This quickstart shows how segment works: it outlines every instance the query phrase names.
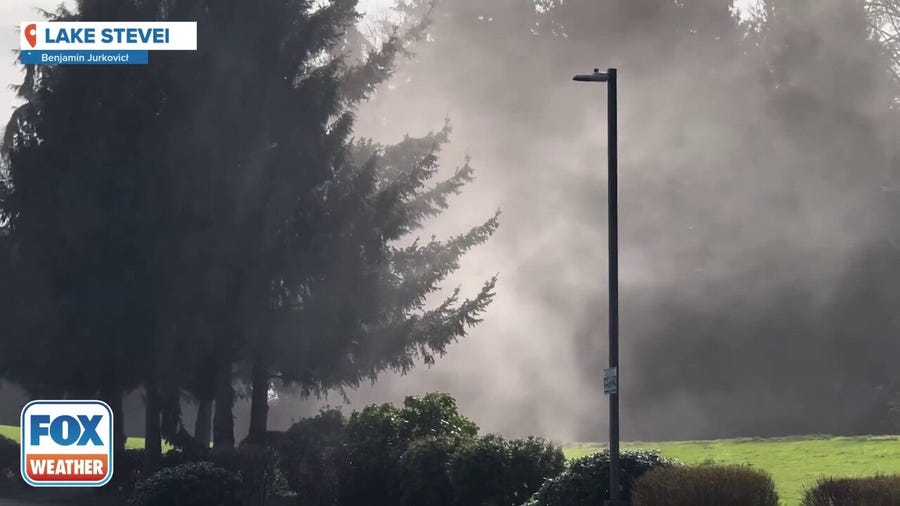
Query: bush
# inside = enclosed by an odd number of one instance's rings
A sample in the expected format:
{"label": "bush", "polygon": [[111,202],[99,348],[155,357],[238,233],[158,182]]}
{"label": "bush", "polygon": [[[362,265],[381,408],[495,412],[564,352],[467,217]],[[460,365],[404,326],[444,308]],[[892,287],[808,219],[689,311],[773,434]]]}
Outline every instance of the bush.
{"label": "bush", "polygon": [[209,462],[196,462],[163,469],[138,482],[129,500],[131,506],[238,506],[241,489],[241,479],[233,473]]}
{"label": "bush", "polygon": [[[528,501],[527,506],[573,506],[602,504],[609,496],[609,452],[604,451],[577,459],[571,463],[567,469],[555,477],[548,479]],[[620,476],[621,498],[626,501],[630,501],[632,488],[636,480],[652,469],[672,467],[676,463],[652,451],[625,451],[620,454]]]}
{"label": "bush", "polygon": [[457,438],[428,436],[413,442],[400,458],[393,482],[397,489],[398,504],[402,506],[416,506],[424,504],[431,506],[453,506],[454,492],[448,471],[448,464],[459,443]]}
{"label": "bush", "polygon": [[118,493],[123,497],[128,497],[131,493],[136,483],[140,478],[141,470],[143,465],[144,453],[144,449],[126,449],[123,453],[114,455],[114,469],[112,483]]}
{"label": "bush", "polygon": [[300,503],[314,506],[335,504],[339,490],[341,467],[345,461],[344,454],[345,424],[342,414],[336,410],[322,411],[318,416],[299,421],[281,436],[279,448],[281,469],[288,486],[297,493]]}
{"label": "bush", "polygon": [[815,487],[806,491],[802,504],[806,506],[900,506],[900,475],[881,476],[858,478],[825,478],[819,481]]}
{"label": "bush", "polygon": [[453,484],[457,504],[484,504],[501,506],[520,505],[540,488],[545,479],[558,475],[565,469],[565,457],[560,449],[538,438],[508,441],[499,436],[488,435],[471,444],[462,446],[454,456],[450,464],[450,478]]}
{"label": "bush", "polygon": [[240,505],[248,506],[264,506],[270,498],[283,493],[287,487],[285,480],[279,467],[279,455],[275,449],[256,445],[245,444],[235,450],[229,450],[213,452],[213,462],[225,469],[237,474],[241,478],[242,489]]}
{"label": "bush", "polygon": [[392,506],[397,503],[393,493],[394,488],[393,479],[396,465],[400,457],[406,449],[408,443],[404,436],[407,432],[406,423],[399,410],[389,404],[367,406],[362,411],[353,413],[346,424],[346,453],[347,465],[341,477],[340,503],[348,505],[365,504],[372,506]]}
{"label": "bush", "polygon": [[695,467],[675,467],[651,470],[636,481],[633,493],[633,502],[635,506],[717,506],[726,504],[732,506],[778,506],[779,501],[772,478],[766,473],[743,466],[697,466]]}
{"label": "bush", "polygon": [[440,393],[430,393],[422,397],[409,396],[405,398],[403,408],[400,413],[404,423],[404,438],[410,441],[418,438],[430,436],[439,437],[453,437],[462,440],[470,440],[476,437],[478,432],[478,426],[473,422],[459,413],[456,403],[451,395]]}
{"label": "bush", "polygon": [[22,481],[19,474],[21,452],[19,444],[15,441],[0,435],[0,487],[5,488],[17,487]]}

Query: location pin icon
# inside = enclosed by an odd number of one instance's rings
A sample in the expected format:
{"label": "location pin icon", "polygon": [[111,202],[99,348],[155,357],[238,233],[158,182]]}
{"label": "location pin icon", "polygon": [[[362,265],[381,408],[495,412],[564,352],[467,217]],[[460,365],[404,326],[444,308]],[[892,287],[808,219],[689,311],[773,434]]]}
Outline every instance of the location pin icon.
{"label": "location pin icon", "polygon": [[30,24],[25,27],[24,34],[27,41],[33,49],[36,44],[36,24]]}

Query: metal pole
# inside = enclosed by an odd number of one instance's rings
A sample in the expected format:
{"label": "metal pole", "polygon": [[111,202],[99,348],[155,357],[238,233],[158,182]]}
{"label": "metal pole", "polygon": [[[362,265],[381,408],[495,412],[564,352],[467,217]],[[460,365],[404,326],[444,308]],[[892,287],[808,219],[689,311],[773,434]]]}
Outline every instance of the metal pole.
{"label": "metal pole", "polygon": [[618,310],[618,227],[617,204],[617,92],[616,69],[610,68],[608,72],[608,221],[609,289],[609,367],[616,371],[616,389],[610,396],[610,506],[618,506],[620,499],[619,476],[619,390],[621,386],[618,365],[618,335],[619,331]]}
{"label": "metal pole", "polygon": [[[619,483],[620,466],[619,443],[619,402],[618,345],[618,232],[617,205],[617,90],[616,69],[610,68],[605,74],[595,68],[593,74],[574,76],[573,80],[583,82],[608,82],[608,106],[607,110],[608,128],[608,213],[609,313],[609,369],[604,371],[604,391],[610,395],[609,427],[610,431],[609,443],[610,461],[610,499],[605,503],[614,506],[619,506],[621,495]],[[607,379],[611,380],[608,386]]]}

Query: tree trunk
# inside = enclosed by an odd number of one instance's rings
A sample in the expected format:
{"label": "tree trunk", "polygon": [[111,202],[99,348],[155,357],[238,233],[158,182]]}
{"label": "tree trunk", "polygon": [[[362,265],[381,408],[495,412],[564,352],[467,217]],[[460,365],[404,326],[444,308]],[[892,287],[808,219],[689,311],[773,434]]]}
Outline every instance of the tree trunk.
{"label": "tree trunk", "polygon": [[234,392],[232,384],[231,371],[231,360],[221,359],[216,374],[215,413],[213,424],[213,430],[214,446],[217,448],[234,448],[234,428],[233,411]]}
{"label": "tree trunk", "polygon": [[162,448],[161,446],[160,401],[158,389],[155,382],[150,381],[145,384],[145,449],[143,470],[146,476],[158,469],[161,459]]}
{"label": "tree trunk", "polygon": [[253,366],[251,376],[252,385],[250,423],[247,442],[251,444],[265,445],[266,441],[267,427],[268,404],[269,374],[268,368],[258,361]]}
{"label": "tree trunk", "polygon": [[198,402],[197,418],[195,424],[194,436],[199,445],[205,448],[209,448],[211,440],[212,427],[213,403],[212,399],[203,399]]}

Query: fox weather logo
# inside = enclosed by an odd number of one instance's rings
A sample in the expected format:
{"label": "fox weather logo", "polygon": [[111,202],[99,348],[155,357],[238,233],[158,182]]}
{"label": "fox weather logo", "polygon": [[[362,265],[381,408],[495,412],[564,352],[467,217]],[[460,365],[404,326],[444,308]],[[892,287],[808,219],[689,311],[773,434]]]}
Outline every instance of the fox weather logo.
{"label": "fox weather logo", "polygon": [[113,414],[108,405],[101,401],[91,400],[39,400],[28,403],[23,409],[21,415],[21,474],[26,483],[35,487],[99,487],[107,483],[113,476]]}

